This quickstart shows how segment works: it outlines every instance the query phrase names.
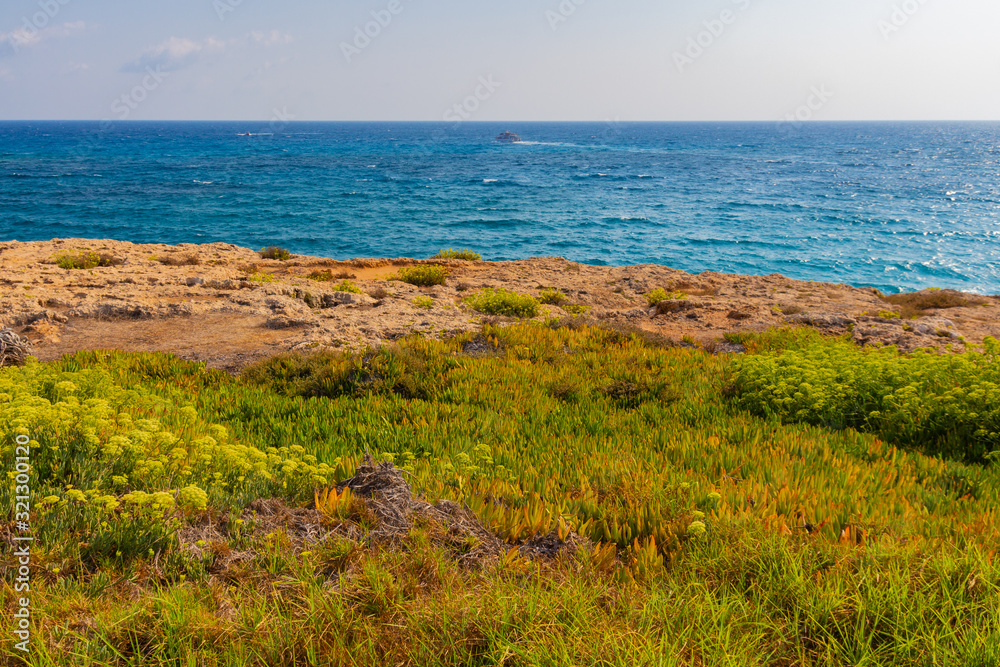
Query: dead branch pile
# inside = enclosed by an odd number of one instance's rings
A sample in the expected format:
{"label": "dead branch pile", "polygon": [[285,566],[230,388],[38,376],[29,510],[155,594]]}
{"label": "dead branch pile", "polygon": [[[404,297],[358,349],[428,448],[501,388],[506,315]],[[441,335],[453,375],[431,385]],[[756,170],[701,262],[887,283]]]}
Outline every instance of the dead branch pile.
{"label": "dead branch pile", "polygon": [[483,525],[472,512],[450,501],[440,501],[432,505],[422,500],[413,498],[410,487],[401,472],[390,461],[375,465],[370,457],[366,456],[365,460],[358,466],[355,476],[338,484],[338,492],[346,488],[365,499],[365,504],[376,520],[376,524],[369,533],[373,541],[392,542],[405,537],[416,520],[421,520],[435,525],[442,530],[442,542],[460,552],[459,561],[471,563],[479,563],[502,555],[510,548]]}
{"label": "dead branch pile", "polygon": [[0,367],[9,366],[21,366],[26,362],[32,351],[32,347],[29,341],[8,328],[5,328],[0,331]]}

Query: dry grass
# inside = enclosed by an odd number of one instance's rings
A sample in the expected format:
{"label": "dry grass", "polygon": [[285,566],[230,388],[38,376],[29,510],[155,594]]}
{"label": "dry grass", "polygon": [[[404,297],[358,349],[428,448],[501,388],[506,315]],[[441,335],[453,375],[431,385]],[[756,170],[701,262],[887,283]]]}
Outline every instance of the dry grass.
{"label": "dry grass", "polygon": [[700,285],[695,283],[685,282],[679,282],[673,288],[674,290],[689,296],[717,296],[720,288],[718,286],[706,285]]}
{"label": "dry grass", "polygon": [[156,259],[163,265],[168,266],[193,266],[201,264],[201,259],[194,253],[182,256],[178,255],[170,255]]}
{"label": "dry grass", "polygon": [[335,280],[353,280],[357,278],[357,276],[347,271],[342,271],[335,273],[329,269],[321,271],[314,271],[306,276],[308,279],[320,282],[331,282]]}
{"label": "dry grass", "polygon": [[930,310],[980,306],[989,302],[987,299],[973,295],[953,290],[944,290],[930,289],[911,293],[904,293],[885,296],[883,300],[898,307],[901,317],[908,319],[928,315]]}
{"label": "dry grass", "polygon": [[383,287],[379,286],[368,292],[369,296],[378,301],[381,301],[391,296],[391,293]]}

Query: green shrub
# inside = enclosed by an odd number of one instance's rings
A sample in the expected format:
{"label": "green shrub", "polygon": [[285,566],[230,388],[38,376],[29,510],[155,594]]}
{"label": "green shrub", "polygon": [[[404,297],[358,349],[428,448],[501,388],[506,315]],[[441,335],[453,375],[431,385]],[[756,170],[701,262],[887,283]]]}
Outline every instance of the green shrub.
{"label": "green shrub", "polygon": [[545,289],[540,292],[539,299],[540,303],[551,305],[558,305],[568,300],[568,297],[560,291],[555,289]]}
{"label": "green shrub", "polygon": [[473,261],[478,261],[482,259],[480,254],[468,249],[455,250],[450,249],[446,250],[441,250],[430,259],[457,259]]}
{"label": "green shrub", "polygon": [[430,297],[423,296],[417,297],[413,300],[413,305],[418,308],[423,309],[429,310],[433,308],[434,300]]}
{"label": "green shrub", "polygon": [[68,251],[56,254],[53,259],[60,268],[65,269],[89,269],[101,267],[109,267],[121,265],[121,261],[108,254],[91,251]]}
{"label": "green shrub", "polygon": [[319,282],[332,282],[335,278],[331,270],[327,269],[322,271],[314,271],[307,275],[307,279]]}
{"label": "green shrub", "polygon": [[437,265],[417,265],[419,266],[401,268],[396,275],[389,278],[389,280],[399,281],[418,286],[423,286],[444,285],[449,272],[445,267]]}
{"label": "green shrub", "polygon": [[512,292],[501,289],[485,289],[475,295],[466,298],[464,302],[470,305],[476,311],[492,315],[525,318],[532,318],[538,316],[540,308],[539,302],[533,297]]}
{"label": "green shrub", "polygon": [[902,356],[895,348],[863,349],[843,341],[818,341],[778,354],[745,357],[734,362],[735,380],[732,388],[738,406],[758,414],[777,417],[786,422],[803,422],[838,429],[849,427],[875,433],[891,443],[969,461],[982,461],[986,455],[1000,447],[1000,363],[996,362],[1000,346],[994,338],[986,338],[984,352],[943,355],[929,349]]}
{"label": "green shrub", "polygon": [[279,260],[284,261],[289,259],[291,256],[290,250],[276,246],[270,246],[261,249],[258,253],[262,259]]}
{"label": "green shrub", "polygon": [[576,315],[584,314],[592,310],[592,306],[581,304],[566,304],[561,306],[562,309],[568,313]]}
{"label": "green shrub", "polygon": [[334,287],[334,291],[345,292],[357,294],[362,294],[362,291],[356,284],[349,280],[344,280]]}
{"label": "green shrub", "polygon": [[249,280],[253,282],[260,283],[270,283],[277,282],[273,274],[261,272],[257,272],[249,276]]}
{"label": "green shrub", "polygon": [[668,292],[660,288],[658,288],[645,295],[649,306],[654,306],[662,301],[675,300],[684,300],[689,299],[687,295],[681,292]]}

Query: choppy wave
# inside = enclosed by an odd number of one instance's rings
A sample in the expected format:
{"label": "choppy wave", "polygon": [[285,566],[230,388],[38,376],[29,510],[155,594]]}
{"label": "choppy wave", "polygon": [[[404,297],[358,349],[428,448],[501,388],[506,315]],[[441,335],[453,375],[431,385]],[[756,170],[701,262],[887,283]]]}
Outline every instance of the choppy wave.
{"label": "choppy wave", "polygon": [[[0,123],[0,240],[61,236],[118,238],[140,242],[225,241],[253,247],[279,243],[298,253],[344,258],[362,256],[429,256],[446,247],[473,247],[490,259],[553,255],[596,264],[660,263],[691,271],[711,270],[766,274],[778,271],[799,278],[876,286],[887,291],[937,286],[1000,294],[1000,181],[996,179],[1000,124],[815,124],[792,140],[771,124],[521,124],[507,128],[491,125],[290,123],[275,133],[245,123],[101,124]],[[497,144],[492,138],[505,129],[519,133],[522,144]]]}

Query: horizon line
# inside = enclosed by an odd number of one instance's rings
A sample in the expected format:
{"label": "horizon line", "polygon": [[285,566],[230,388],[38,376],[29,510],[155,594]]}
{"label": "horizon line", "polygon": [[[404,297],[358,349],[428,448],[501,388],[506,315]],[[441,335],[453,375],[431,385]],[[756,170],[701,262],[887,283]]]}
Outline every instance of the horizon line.
{"label": "horizon line", "polygon": [[[460,121],[395,119],[332,119],[312,120],[284,119],[279,122],[285,124],[308,123],[415,123],[459,125],[481,125],[511,123],[606,124],[643,124],[738,123],[781,124],[792,121],[781,119],[717,119],[629,120],[607,119],[583,120],[535,120],[529,119],[509,120],[464,120]],[[149,123],[266,123],[276,121],[272,118],[238,119],[94,119],[68,118],[41,118],[35,119],[24,118],[20,119],[0,119],[0,123],[61,122],[132,124]],[[794,121],[799,125],[819,125],[865,123],[1000,123],[1000,119],[840,119],[836,120],[818,120]]]}

